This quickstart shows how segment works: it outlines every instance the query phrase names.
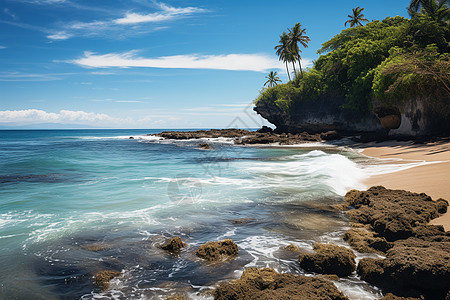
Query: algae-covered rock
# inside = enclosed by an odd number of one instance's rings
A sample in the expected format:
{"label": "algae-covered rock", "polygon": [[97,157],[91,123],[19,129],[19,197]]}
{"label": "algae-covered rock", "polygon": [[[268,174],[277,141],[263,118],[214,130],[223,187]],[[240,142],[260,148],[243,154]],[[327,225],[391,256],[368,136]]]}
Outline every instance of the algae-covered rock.
{"label": "algae-covered rock", "polygon": [[186,245],[187,244],[183,243],[180,237],[174,237],[171,239],[166,243],[160,246],[161,249],[168,251],[172,253],[177,253],[181,251],[181,249],[185,247]]}
{"label": "algae-covered rock", "polygon": [[391,293],[389,293],[385,295],[381,300],[424,300],[423,296],[417,297],[419,298],[413,297],[403,297],[397,296]]}
{"label": "algae-covered rock", "polygon": [[269,268],[260,269],[252,267],[245,270],[239,280],[229,283],[222,282],[214,292],[214,299],[221,300],[229,300],[246,299],[250,300],[257,299],[320,299],[339,300],[348,299],[330,282],[324,279],[290,274],[280,274]]}
{"label": "algae-covered rock", "polygon": [[109,284],[110,280],[121,275],[121,272],[106,270],[102,271],[101,271],[95,274],[94,279],[94,283],[103,290],[107,290],[109,288]]}
{"label": "algae-covered rock", "polygon": [[309,254],[302,254],[299,258],[300,266],[307,271],[323,274],[334,274],[342,277],[349,276],[356,269],[355,254],[350,249],[332,244],[324,244],[316,243],[314,246],[315,253]]}
{"label": "algae-covered rock", "polygon": [[430,197],[425,194],[420,194],[399,190],[389,190],[380,186],[376,187],[372,187],[366,191],[359,191],[353,190],[348,192],[345,197],[347,204],[357,209],[349,211],[351,221],[366,224],[370,224],[375,232],[380,236],[386,238],[387,241],[394,241],[400,239],[405,239],[414,235],[413,228],[422,225],[426,225],[430,220],[439,216],[440,212],[447,208],[445,200],[433,201]]}
{"label": "algae-covered rock", "polygon": [[101,242],[97,242],[93,243],[80,246],[82,247],[82,248],[89,251],[96,252],[105,251],[111,249],[112,247],[111,245]]}
{"label": "algae-covered rock", "polygon": [[196,250],[196,255],[201,258],[210,261],[217,261],[225,259],[230,258],[238,254],[238,246],[230,239],[226,239],[222,241],[208,242],[202,245]]}
{"label": "algae-covered rock", "polygon": [[357,271],[363,280],[380,287],[388,291],[393,291],[396,295],[407,296],[414,295],[415,290],[431,299],[444,299],[450,287],[450,236],[440,236],[428,237],[424,239],[412,238],[395,242],[394,247],[387,252],[385,259],[378,259],[366,258],[362,259],[358,265]]}
{"label": "algae-covered rock", "polygon": [[291,243],[291,244],[285,246],[283,249],[287,251],[294,252],[299,252],[299,248]]}
{"label": "algae-covered rock", "polygon": [[356,250],[363,253],[384,253],[394,245],[390,242],[386,241],[386,239],[382,237],[376,237],[374,233],[366,228],[362,227],[363,228],[352,228],[348,230],[344,233],[343,239],[348,242],[351,247]]}

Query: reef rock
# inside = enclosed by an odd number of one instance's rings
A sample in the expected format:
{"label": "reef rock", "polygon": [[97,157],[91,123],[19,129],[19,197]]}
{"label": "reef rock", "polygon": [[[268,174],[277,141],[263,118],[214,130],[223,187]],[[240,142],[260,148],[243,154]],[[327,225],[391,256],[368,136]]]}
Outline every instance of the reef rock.
{"label": "reef rock", "polygon": [[95,274],[94,279],[94,283],[103,290],[107,290],[109,288],[109,284],[110,280],[121,275],[121,272],[106,270],[102,271],[101,271]]}
{"label": "reef rock", "polygon": [[365,226],[360,228],[352,228],[348,230],[344,233],[343,239],[348,242],[351,247],[356,250],[362,253],[384,253],[394,245],[390,242],[386,241],[386,239],[382,237],[375,236],[375,233],[369,230]]}
{"label": "reef rock", "polygon": [[362,259],[358,265],[357,271],[363,280],[399,295],[404,296],[410,296],[425,295],[427,299],[444,299],[450,287],[450,237],[441,235],[422,239],[412,237],[408,239],[395,242],[393,248],[387,251],[386,259],[378,259],[366,258]]}
{"label": "reef rock", "polygon": [[216,300],[259,299],[320,299],[339,300],[348,299],[335,287],[333,283],[321,278],[309,277],[290,274],[280,274],[269,268],[260,269],[252,267],[245,270],[242,275],[241,278],[231,283],[222,282],[213,294]]}
{"label": "reef rock", "polygon": [[350,249],[332,244],[324,244],[316,243],[314,246],[315,253],[309,254],[303,254],[299,256],[300,267],[308,271],[324,274],[334,274],[342,277],[349,276],[356,269],[355,254]]}
{"label": "reef rock", "polygon": [[426,225],[430,220],[439,216],[440,212],[445,210],[449,203],[444,200],[432,201],[432,199],[424,193],[420,194],[399,190],[389,190],[381,186],[372,187],[366,191],[359,191],[353,190],[348,192],[345,197],[347,204],[357,209],[349,211],[350,217],[353,222],[371,225],[374,231],[380,236],[386,238],[387,241],[394,241],[400,239],[405,239],[414,235],[413,228],[422,225]]}
{"label": "reef rock", "polygon": [[221,241],[208,242],[202,245],[196,250],[196,255],[201,258],[210,261],[218,261],[233,257],[238,254],[238,246],[230,239],[226,239]]}
{"label": "reef rock", "polygon": [[181,251],[181,249],[185,247],[186,245],[187,244],[183,243],[180,237],[174,237],[171,239],[166,243],[160,246],[161,249],[168,251],[172,253],[177,253]]}

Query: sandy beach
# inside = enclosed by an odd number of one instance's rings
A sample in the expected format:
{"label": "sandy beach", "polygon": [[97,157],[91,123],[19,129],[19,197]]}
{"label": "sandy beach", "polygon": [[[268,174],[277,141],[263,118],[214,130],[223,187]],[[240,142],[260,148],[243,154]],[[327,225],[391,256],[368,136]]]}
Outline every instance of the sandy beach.
{"label": "sandy beach", "polygon": [[[419,193],[426,193],[435,200],[442,198],[450,201],[450,142],[448,139],[433,143],[423,144],[414,144],[411,142],[401,142],[391,141],[380,143],[369,143],[360,145],[357,147],[363,149],[363,154],[372,157],[383,159],[401,159],[400,163],[406,163],[423,161],[432,163],[385,175],[379,175],[369,178],[365,183],[368,187],[377,185],[381,185],[391,189],[401,189]],[[439,225],[443,225],[446,231],[450,231],[450,212],[447,213],[431,222],[431,224]]]}

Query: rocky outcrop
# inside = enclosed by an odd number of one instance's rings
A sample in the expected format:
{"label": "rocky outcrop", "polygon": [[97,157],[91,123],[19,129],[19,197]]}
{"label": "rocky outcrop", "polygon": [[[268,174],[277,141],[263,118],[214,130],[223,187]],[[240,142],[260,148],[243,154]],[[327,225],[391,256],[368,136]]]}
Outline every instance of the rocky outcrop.
{"label": "rocky outcrop", "polygon": [[335,130],[348,132],[374,131],[381,129],[380,123],[374,114],[362,117],[350,113],[345,111],[341,108],[344,103],[343,99],[331,95],[315,101],[304,101],[294,104],[290,107],[289,112],[273,103],[257,103],[254,110],[265,119],[276,126],[276,132],[282,132],[297,133],[302,132],[317,133]]}
{"label": "rocky outcrop", "polygon": [[94,279],[94,283],[103,290],[107,290],[109,288],[109,284],[110,280],[121,275],[121,272],[106,270],[102,271],[101,271],[95,274]]}
{"label": "rocky outcrop", "polygon": [[196,254],[200,258],[210,261],[219,261],[231,258],[238,254],[238,246],[230,239],[226,239],[222,241],[208,242],[202,245],[197,249]]}
{"label": "rocky outcrop", "polygon": [[350,249],[332,244],[324,244],[316,243],[314,246],[315,253],[300,255],[299,259],[300,267],[307,271],[323,274],[334,274],[340,277],[350,276],[356,268],[355,260],[356,256]]}
{"label": "rocky outcrop", "polygon": [[265,119],[276,126],[276,132],[285,132],[296,133],[305,131],[313,133],[335,130],[342,132],[349,132],[374,133],[383,128],[390,131],[391,136],[415,137],[433,134],[450,134],[450,116],[445,114],[448,109],[448,101],[444,99],[427,99],[423,97],[418,97],[414,99],[407,99],[393,106],[385,106],[375,99],[372,104],[374,111],[365,115],[359,115],[342,109],[342,105],[346,102],[343,99],[329,95],[313,101],[303,101],[292,103],[289,112],[273,103],[257,103],[254,110]]}
{"label": "rocky outcrop", "polygon": [[442,199],[435,202],[430,197],[425,194],[420,194],[399,190],[389,190],[383,187],[372,187],[366,191],[359,191],[353,190],[348,192],[345,197],[347,204],[357,209],[349,211],[350,218],[354,222],[371,225],[373,230],[380,236],[389,241],[394,241],[400,239],[405,239],[414,235],[413,228],[422,225],[426,225],[430,220],[439,216],[440,212],[446,211],[448,202]]}
{"label": "rocky outcrop", "polygon": [[[294,133],[296,134],[288,133],[284,133],[278,134],[268,129],[253,131],[242,130],[240,129],[206,130],[179,132],[166,131],[155,135],[161,137],[168,139],[185,140],[207,138],[217,138],[222,137],[234,139],[234,143],[239,145],[252,144],[273,144],[277,143],[283,145],[288,145],[306,142],[320,142],[324,140],[333,140],[342,138],[336,131],[329,131],[318,134],[310,134],[306,132]],[[206,143],[199,144],[199,148],[207,150],[212,149],[210,145]]]}
{"label": "rocky outcrop", "polygon": [[269,268],[257,269],[259,268],[248,268],[243,273],[240,279],[230,283],[222,282],[213,294],[215,299],[220,300],[255,299],[320,299],[339,300],[348,299],[335,287],[333,283],[321,278],[304,276],[289,274],[280,274]]}
{"label": "rocky outcrop", "polygon": [[160,245],[160,248],[169,252],[174,253],[178,253],[180,252],[182,248],[186,247],[186,244],[182,242],[181,238],[179,237],[172,237],[167,243]]}
{"label": "rocky outcrop", "polygon": [[442,236],[439,239],[431,238],[424,240],[416,238],[412,238],[402,241],[395,242],[393,248],[388,251],[385,259],[379,259],[365,258],[360,261],[357,272],[363,280],[387,290],[406,296],[416,296],[422,294],[426,295],[427,299],[444,299],[449,289],[450,275],[450,237]]}
{"label": "rocky outcrop", "polygon": [[382,187],[373,187],[366,191],[359,191],[353,190],[347,193],[345,197],[347,206],[353,208],[349,212],[352,222],[359,222],[343,236],[349,243],[359,251],[370,252],[385,252],[386,257],[378,259],[370,258],[365,258],[360,261],[357,268],[357,272],[363,280],[401,297],[425,297],[425,299],[445,299],[450,287],[450,232],[445,232],[442,226],[427,225],[429,221],[447,211],[448,201],[441,199],[434,201],[425,194],[418,194],[400,190],[389,190]]}

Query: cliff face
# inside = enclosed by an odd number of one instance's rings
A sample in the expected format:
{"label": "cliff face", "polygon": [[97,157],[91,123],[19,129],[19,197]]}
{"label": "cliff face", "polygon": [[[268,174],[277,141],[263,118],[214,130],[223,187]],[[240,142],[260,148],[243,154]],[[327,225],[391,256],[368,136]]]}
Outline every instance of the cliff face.
{"label": "cliff face", "polygon": [[[439,101],[417,97],[392,107],[386,109],[399,112],[381,116],[374,113],[362,116],[356,116],[341,109],[342,102],[338,99],[324,99],[312,102],[306,102],[291,108],[289,113],[274,104],[268,103],[257,104],[254,110],[271,123],[274,124],[279,132],[286,132],[297,133],[305,131],[312,133],[322,132],[332,130],[351,132],[374,132],[383,129],[390,129],[389,135],[396,136],[406,136],[413,137],[434,134],[450,134],[450,116],[443,114],[442,104],[445,105],[448,100]],[[395,119],[396,126],[390,128],[385,122],[380,122],[380,117]],[[374,106],[380,108],[381,104],[374,104]]]}
{"label": "cliff face", "polygon": [[401,115],[401,123],[398,129],[391,130],[389,134],[393,135],[416,136],[435,134],[450,134],[450,116],[445,113],[446,109],[445,105],[447,100],[447,106],[450,99],[440,101],[435,99],[425,99],[421,96],[398,105]]}
{"label": "cliff face", "polygon": [[374,114],[366,116],[355,116],[341,109],[342,101],[337,98],[321,99],[317,101],[300,103],[293,107],[287,112],[274,104],[268,103],[260,103],[253,109],[270,123],[274,124],[279,132],[286,132],[297,133],[305,131],[312,133],[322,132],[331,130],[361,132],[369,132],[376,131],[382,128],[380,123]]}

